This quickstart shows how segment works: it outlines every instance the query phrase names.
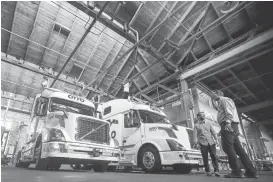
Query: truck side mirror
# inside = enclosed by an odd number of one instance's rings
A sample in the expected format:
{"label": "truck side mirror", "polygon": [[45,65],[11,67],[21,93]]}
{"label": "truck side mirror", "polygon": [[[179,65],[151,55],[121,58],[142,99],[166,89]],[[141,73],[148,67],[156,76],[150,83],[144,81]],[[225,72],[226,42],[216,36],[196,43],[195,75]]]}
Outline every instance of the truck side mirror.
{"label": "truck side mirror", "polygon": [[42,98],[37,98],[37,105],[38,103],[37,108],[35,114],[38,116],[45,116],[46,114],[45,103],[46,105],[46,100]]}

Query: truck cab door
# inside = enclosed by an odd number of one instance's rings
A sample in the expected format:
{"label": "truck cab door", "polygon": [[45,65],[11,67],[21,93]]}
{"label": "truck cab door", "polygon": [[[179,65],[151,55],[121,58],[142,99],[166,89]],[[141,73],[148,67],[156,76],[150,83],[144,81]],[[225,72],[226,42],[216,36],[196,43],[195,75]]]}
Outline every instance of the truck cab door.
{"label": "truck cab door", "polygon": [[125,113],[124,116],[124,122],[122,134],[122,144],[121,148],[122,152],[124,155],[121,160],[125,163],[132,163],[137,150],[135,146],[140,142],[141,142],[142,134],[140,119],[138,116],[137,111],[130,111],[132,112]]}

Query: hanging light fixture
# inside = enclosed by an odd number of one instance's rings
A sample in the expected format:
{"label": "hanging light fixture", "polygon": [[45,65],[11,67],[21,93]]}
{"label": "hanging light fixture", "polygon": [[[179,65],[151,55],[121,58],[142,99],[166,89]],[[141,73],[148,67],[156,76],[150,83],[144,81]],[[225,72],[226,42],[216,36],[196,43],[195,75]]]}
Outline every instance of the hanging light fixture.
{"label": "hanging light fixture", "polygon": [[239,1],[225,1],[222,6],[221,8],[221,12],[225,14],[230,12],[236,9],[239,4]]}

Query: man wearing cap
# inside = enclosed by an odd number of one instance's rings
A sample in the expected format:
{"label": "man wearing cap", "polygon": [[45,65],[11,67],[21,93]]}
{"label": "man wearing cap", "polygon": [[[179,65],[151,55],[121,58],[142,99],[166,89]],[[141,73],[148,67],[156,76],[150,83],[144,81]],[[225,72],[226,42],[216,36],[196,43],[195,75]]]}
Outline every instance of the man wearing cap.
{"label": "man wearing cap", "polygon": [[[236,107],[232,99],[228,98],[229,97],[224,97],[223,92],[219,91],[216,91],[213,97],[213,100],[218,102],[217,111],[218,109],[218,117],[217,119],[221,127],[221,133],[220,131],[222,142],[222,147],[225,153],[227,154],[230,167],[232,170],[231,174],[225,175],[226,178],[241,178],[245,177],[252,178],[258,178],[257,173],[250,159],[243,148],[238,137],[239,133],[239,129],[238,127],[239,123],[239,119]],[[238,155],[247,173],[243,174],[242,173],[239,160],[236,156]]]}
{"label": "man wearing cap", "polygon": [[200,147],[201,152],[204,164],[205,170],[207,174],[207,176],[212,176],[208,162],[208,153],[210,153],[211,158],[214,169],[214,174],[219,177],[220,176],[218,162],[216,154],[216,147],[219,143],[218,142],[217,135],[212,125],[207,121],[205,120],[206,116],[204,112],[199,112],[197,115],[197,120],[198,120],[194,127],[194,141],[195,145],[199,145]]}

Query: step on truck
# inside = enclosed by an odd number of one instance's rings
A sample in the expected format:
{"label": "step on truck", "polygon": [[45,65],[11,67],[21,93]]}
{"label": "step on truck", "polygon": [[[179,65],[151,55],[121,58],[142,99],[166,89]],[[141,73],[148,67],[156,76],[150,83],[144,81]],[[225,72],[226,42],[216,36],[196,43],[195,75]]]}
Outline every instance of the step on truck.
{"label": "step on truck", "polygon": [[202,158],[199,151],[191,149],[189,138],[186,128],[172,124],[167,119],[166,115],[159,109],[155,107],[139,102],[132,101],[127,99],[117,99],[106,102],[100,105],[99,109],[104,119],[111,123],[110,132],[112,137],[121,150],[120,161],[109,164],[109,170],[114,170],[117,168],[125,168],[139,167],[148,172],[157,172],[166,167],[171,167],[178,173],[189,173],[193,167],[197,167],[202,164]]}
{"label": "step on truck", "polygon": [[94,103],[81,97],[77,96],[55,89],[47,88],[40,94],[36,95],[31,113],[29,133],[27,142],[18,153],[17,157],[16,166],[19,167],[28,168],[30,164],[35,164],[36,169],[44,170],[49,169],[58,170],[62,164],[87,165],[92,165],[93,170],[97,172],[102,172],[106,170],[110,162],[117,162],[119,159],[119,150],[111,138],[109,133],[110,127],[109,123],[106,121],[95,117],[95,108]]}

